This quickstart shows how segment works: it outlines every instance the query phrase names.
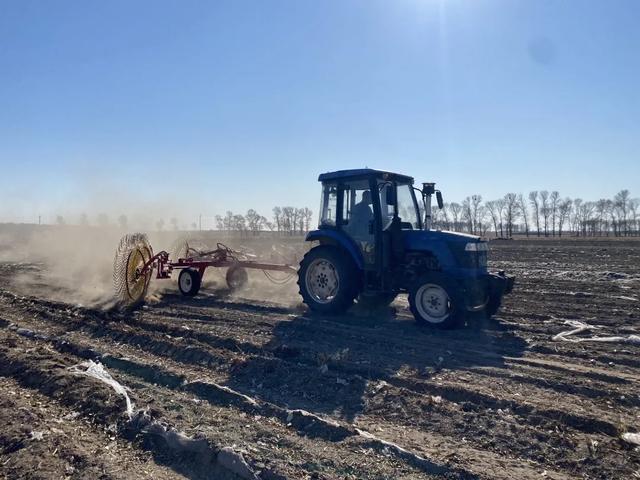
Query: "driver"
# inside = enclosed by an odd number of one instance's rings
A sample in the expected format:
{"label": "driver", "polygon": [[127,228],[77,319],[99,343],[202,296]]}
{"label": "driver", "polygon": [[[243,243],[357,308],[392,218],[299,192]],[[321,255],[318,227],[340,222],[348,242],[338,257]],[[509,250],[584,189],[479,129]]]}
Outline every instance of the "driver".
{"label": "driver", "polygon": [[369,231],[369,223],[374,217],[371,206],[372,202],[371,192],[368,190],[363,191],[361,201],[357,203],[353,206],[351,214],[350,229],[355,235],[362,235],[367,236]]}

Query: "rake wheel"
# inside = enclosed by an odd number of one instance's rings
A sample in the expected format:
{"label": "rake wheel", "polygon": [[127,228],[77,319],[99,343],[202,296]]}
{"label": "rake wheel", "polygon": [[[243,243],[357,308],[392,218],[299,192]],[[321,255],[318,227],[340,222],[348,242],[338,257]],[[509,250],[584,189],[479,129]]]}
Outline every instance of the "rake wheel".
{"label": "rake wheel", "polygon": [[142,270],[145,264],[152,258],[153,254],[152,249],[147,238],[144,234],[137,233],[133,234],[125,235],[121,240],[115,254],[113,278],[116,297],[120,304],[127,306],[132,306],[137,304],[144,299],[151,278],[152,268],[148,268],[144,273]]}

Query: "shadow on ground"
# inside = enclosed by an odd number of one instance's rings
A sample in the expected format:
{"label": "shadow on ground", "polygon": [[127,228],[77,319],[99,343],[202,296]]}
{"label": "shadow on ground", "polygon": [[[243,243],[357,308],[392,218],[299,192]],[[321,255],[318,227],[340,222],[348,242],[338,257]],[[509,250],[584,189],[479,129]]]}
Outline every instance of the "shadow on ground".
{"label": "shadow on ground", "polygon": [[[304,310],[261,304],[246,303],[236,298],[220,296],[221,292],[216,292],[216,296],[203,296],[187,300],[193,306],[227,308],[232,312],[263,313],[268,322],[261,322],[256,328],[272,327],[271,338],[257,354],[248,355],[246,360],[232,366],[228,385],[243,393],[290,408],[298,408],[339,417],[350,422],[365,410],[369,391],[382,381],[399,387],[427,393],[432,380],[440,371],[463,370],[474,367],[505,368],[504,356],[518,357],[523,355],[527,343],[495,320],[480,326],[468,326],[454,331],[440,331],[418,326],[402,308],[364,311],[354,307],[347,315],[335,316],[314,315]],[[174,305],[182,300],[170,299]]]}

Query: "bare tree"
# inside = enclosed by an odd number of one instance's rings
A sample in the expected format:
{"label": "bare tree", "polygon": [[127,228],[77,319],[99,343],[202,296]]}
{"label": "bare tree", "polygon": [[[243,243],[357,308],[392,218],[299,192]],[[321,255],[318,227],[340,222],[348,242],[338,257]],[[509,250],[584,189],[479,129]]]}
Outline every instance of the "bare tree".
{"label": "bare tree", "polygon": [[505,207],[505,200],[503,199],[500,199],[496,200],[496,201],[499,220],[500,234],[501,237],[504,237],[504,224],[503,220]]}
{"label": "bare tree", "polygon": [[219,215],[215,215],[216,230],[220,231],[224,231],[225,229],[225,224],[224,219],[221,215],[217,214]]}
{"label": "bare tree", "polygon": [[632,224],[631,228],[632,230],[632,234],[636,234],[640,233],[640,226],[638,222],[639,221],[640,199],[636,198],[629,201],[629,208]]}
{"label": "bare tree", "polygon": [[580,228],[580,214],[581,208],[583,201],[581,198],[576,198],[573,202],[574,206],[573,210],[573,214],[571,218],[571,222],[572,226],[571,230],[574,231],[577,236],[580,236],[581,229]]}
{"label": "bare tree", "polygon": [[294,215],[294,208],[290,206],[282,207],[282,226],[284,231],[291,235],[292,235],[295,228]]}
{"label": "bare tree", "polygon": [[282,231],[282,210],[281,208],[276,206],[272,209],[274,222],[276,229],[277,233]]}
{"label": "bare tree", "polygon": [[616,213],[616,209],[613,201],[607,198],[606,203],[605,210],[609,218],[610,227],[609,228],[612,232],[615,237],[619,234],[619,225],[617,219]]}
{"label": "bare tree", "polygon": [[171,224],[174,231],[177,231],[179,228],[179,223],[177,218],[176,217],[172,217],[171,219],[170,217],[170,224]]}
{"label": "bare tree", "polygon": [[514,223],[517,218],[518,212],[517,195],[514,193],[507,193],[504,198],[504,206],[507,236],[512,239],[513,233],[513,229]]}
{"label": "bare tree", "polygon": [[628,235],[629,232],[627,223],[630,195],[629,190],[624,189],[616,194],[613,201],[618,213],[620,229],[620,234]]}
{"label": "bare tree", "polygon": [[522,218],[524,222],[525,232],[527,237],[529,237],[530,230],[529,227],[529,215],[527,202],[525,200],[523,195],[519,194],[517,199],[517,203],[519,211],[519,213]]}
{"label": "bare tree", "polygon": [[599,199],[596,203],[595,210],[597,218],[597,225],[598,235],[602,235],[605,230],[608,237],[609,232],[607,216],[608,206],[609,201],[606,199]]}
{"label": "bare tree", "polygon": [[452,218],[453,226],[452,230],[456,231],[460,229],[459,225],[461,217],[462,207],[459,203],[452,202],[448,204],[449,208]]}
{"label": "bare tree", "polygon": [[432,228],[437,229],[442,229],[443,223],[444,223],[442,211],[439,209],[434,209],[432,212],[431,223],[432,221]]}
{"label": "bare tree", "polygon": [[558,235],[562,237],[563,227],[565,222],[569,217],[571,212],[572,204],[572,200],[568,198],[564,200],[559,202],[558,209]]}
{"label": "bare tree", "polygon": [[583,234],[583,236],[586,236],[588,231],[592,236],[595,231],[593,219],[593,213],[595,209],[595,202],[584,202],[581,206],[581,210],[580,214]]}
{"label": "bare tree", "polygon": [[550,205],[551,217],[552,235],[555,236],[556,224],[558,210],[558,206],[560,201],[560,196],[558,191],[553,191],[550,196]]}
{"label": "bare tree", "polygon": [[162,231],[164,227],[165,223],[164,219],[159,219],[156,223],[156,227],[158,231]]}
{"label": "bare tree", "polygon": [[255,236],[259,235],[260,231],[262,228],[265,219],[258,212],[253,209],[249,209],[245,217],[247,227],[250,232]]}
{"label": "bare tree", "polygon": [[246,232],[247,231],[245,218],[244,216],[239,214],[234,214],[236,215],[233,215],[231,220],[232,228],[233,230],[238,232],[243,236]]}
{"label": "bare tree", "polygon": [[494,227],[494,231],[496,238],[498,235],[498,225],[499,221],[498,202],[494,200],[492,201],[486,201],[485,206],[489,214]]}
{"label": "bare tree", "polygon": [[482,219],[486,213],[481,206],[482,200],[482,195],[473,194],[471,198],[472,227],[472,233],[478,233],[480,230],[480,226]]}
{"label": "bare tree", "polygon": [[56,218],[56,224],[59,225],[65,225],[66,223],[64,217],[61,215],[57,215]]}
{"label": "bare tree", "polygon": [[537,235],[539,238],[541,234],[540,223],[540,208],[538,195],[538,191],[531,191],[529,194],[529,201],[532,207],[535,222],[537,231]]}
{"label": "bare tree", "polygon": [[451,230],[449,216],[449,209],[447,205],[445,204],[442,209],[435,209],[438,213],[442,217],[441,224],[442,229],[447,230]]}
{"label": "bare tree", "polygon": [[232,231],[235,227],[234,220],[234,215],[232,211],[227,211],[223,220],[223,222],[224,230],[228,231]]}
{"label": "bare tree", "polygon": [[120,229],[125,230],[128,228],[128,219],[126,215],[122,214],[118,217],[118,224],[120,228]]}
{"label": "bare tree", "polygon": [[304,226],[303,231],[309,231],[311,228],[311,223],[313,216],[313,212],[308,207],[304,207],[302,210],[301,215],[303,219],[304,223]]}
{"label": "bare tree", "polygon": [[471,201],[471,197],[467,197],[463,200],[462,205],[461,220],[466,224],[468,233],[473,233],[473,215]]}
{"label": "bare tree", "polygon": [[544,233],[545,237],[549,236],[548,235],[548,222],[551,211],[550,212],[549,197],[549,192],[545,190],[540,192],[540,211],[543,217]]}

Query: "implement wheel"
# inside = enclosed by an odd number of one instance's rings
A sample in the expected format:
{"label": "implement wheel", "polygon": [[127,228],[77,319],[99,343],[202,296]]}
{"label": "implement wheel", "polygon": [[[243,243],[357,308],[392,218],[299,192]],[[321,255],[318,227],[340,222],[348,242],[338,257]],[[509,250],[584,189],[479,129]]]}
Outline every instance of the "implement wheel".
{"label": "implement wheel", "polygon": [[183,296],[191,297],[195,296],[198,292],[201,286],[201,278],[200,274],[197,270],[193,269],[183,269],[180,273],[178,280],[178,285],[179,289]]}
{"label": "implement wheel", "polygon": [[237,265],[233,265],[227,269],[226,276],[226,282],[229,289],[233,291],[242,288],[247,284],[248,280],[248,275],[247,270],[243,267]]}
{"label": "implement wheel", "polygon": [[114,271],[113,276],[116,298],[123,306],[133,306],[144,300],[151,277],[152,271],[152,266],[148,266],[144,269],[145,266],[153,256],[152,249],[145,234],[131,234],[123,237],[116,251],[114,262]]}

